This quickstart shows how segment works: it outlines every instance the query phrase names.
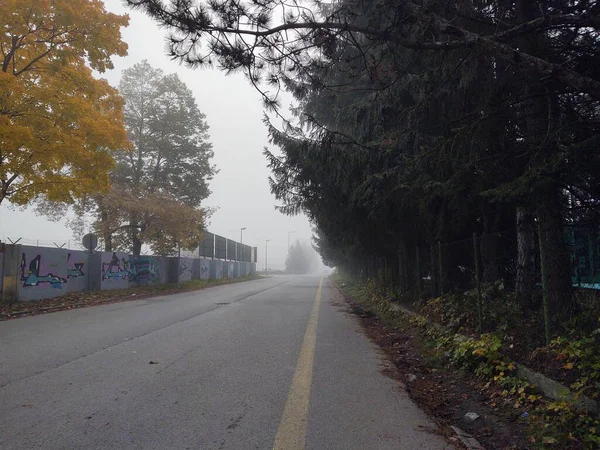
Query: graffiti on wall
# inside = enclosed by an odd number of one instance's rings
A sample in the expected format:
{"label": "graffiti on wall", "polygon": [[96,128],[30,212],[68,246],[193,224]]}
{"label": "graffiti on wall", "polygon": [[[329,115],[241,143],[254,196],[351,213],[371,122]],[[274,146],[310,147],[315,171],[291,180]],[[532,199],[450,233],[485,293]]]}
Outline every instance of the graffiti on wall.
{"label": "graffiti on wall", "polygon": [[129,276],[129,272],[127,267],[128,263],[125,259],[119,259],[115,252],[113,254],[111,260],[108,262],[102,262],[102,280],[107,280],[111,279],[115,280],[120,279],[127,279]]}
{"label": "graffiti on wall", "polygon": [[210,275],[210,265],[209,267],[210,262],[207,260],[203,259],[201,260],[200,261],[200,279],[208,279]]}
{"label": "graffiti on wall", "polygon": [[128,268],[129,281],[139,283],[160,282],[160,267],[156,258],[145,256],[139,256],[135,258],[130,257]]}
{"label": "graffiti on wall", "polygon": [[41,265],[42,258],[40,254],[31,260],[28,266],[28,270],[26,269],[27,265],[26,256],[23,251],[20,266],[20,278],[23,282],[23,287],[37,286],[41,284],[48,284],[53,288],[62,289],[62,284],[67,282],[67,279],[62,277],[57,276],[50,272],[41,275]]}
{"label": "graffiti on wall", "polygon": [[73,263],[71,262],[72,254],[68,252],[67,259],[67,278],[77,278],[85,275],[82,270],[84,265],[84,263],[83,262]]}
{"label": "graffiti on wall", "polygon": [[185,259],[181,259],[179,262],[179,275],[185,275],[190,274],[191,277],[192,266],[191,262]]}

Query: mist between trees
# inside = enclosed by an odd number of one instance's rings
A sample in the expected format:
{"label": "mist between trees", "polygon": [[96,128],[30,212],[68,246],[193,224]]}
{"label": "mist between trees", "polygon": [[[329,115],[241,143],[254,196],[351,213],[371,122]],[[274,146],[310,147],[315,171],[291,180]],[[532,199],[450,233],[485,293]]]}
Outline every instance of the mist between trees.
{"label": "mist between trees", "polygon": [[127,55],[127,44],[122,40],[121,29],[129,24],[128,16],[108,13],[101,1],[74,0],[66,2],[26,2],[10,0],[1,6],[0,21],[7,31],[0,38],[0,203],[6,200],[17,206],[35,205],[38,212],[54,220],[62,220],[71,211],[70,223],[78,241],[84,232],[93,231],[101,236],[106,251],[128,251],[139,257],[144,245],[157,255],[174,254],[180,247],[193,249],[202,238],[206,220],[211,211],[201,207],[201,203],[210,193],[208,183],[217,171],[210,161],[213,155],[205,117],[200,111],[190,89],[174,74],[167,74],[143,61],[124,71],[118,89],[111,87],[106,80],[94,78],[92,70],[102,73],[113,68],[111,57]]}
{"label": "mist between trees", "polygon": [[319,256],[310,244],[298,240],[290,246],[285,262],[285,272],[292,274],[308,274],[317,271],[321,266],[321,262]]}
{"label": "mist between trees", "polygon": [[[421,266],[441,253],[448,266],[465,255],[460,246],[435,251],[439,244],[464,240],[480,260],[475,276],[485,283],[503,278],[495,253],[500,245],[512,250],[513,282],[507,284],[521,304],[544,315],[546,339],[550,339],[553,325],[577,312],[582,307],[574,300],[572,282],[573,260],[567,244],[567,227],[588,229],[591,246],[597,246],[599,182],[598,117],[600,95],[599,48],[600,7],[594,2],[535,1],[531,0],[465,2],[384,0],[289,5],[282,1],[251,2],[223,0],[209,2],[128,0],[129,4],[144,11],[172,32],[170,54],[192,66],[215,65],[228,71],[243,71],[263,96],[265,106],[284,120],[281,127],[267,119],[272,144],[281,149],[281,156],[264,149],[272,173],[271,188],[286,214],[306,213],[316,227],[316,245],[325,261],[361,276],[374,277],[382,271],[391,276],[399,295],[421,296]],[[290,115],[281,110],[277,93],[284,88],[296,98]],[[508,241],[501,243],[491,238],[502,231]]]}
{"label": "mist between trees", "polygon": [[179,247],[193,250],[204,237],[206,216],[211,213],[199,205],[210,193],[208,183],[217,171],[210,161],[213,156],[205,116],[200,112],[190,89],[174,74],[165,74],[159,69],[154,68],[145,60],[123,71],[119,92],[124,100],[124,124],[131,147],[111,152],[115,165],[109,173],[110,189],[81,197],[70,203],[38,202],[38,211],[50,217],[62,218],[68,209],[73,210],[75,218],[68,222],[78,237],[89,225],[100,236],[105,251],[129,251],[137,256],[141,254],[143,246],[156,255],[173,255]]}
{"label": "mist between trees", "polygon": [[[380,272],[395,274],[393,286],[402,297],[416,294],[403,280],[421,280],[423,263],[437,253],[447,264],[464,257],[464,250],[443,243],[472,241],[479,283],[502,279],[502,271],[490,263],[499,244],[489,237],[504,232],[504,248],[512,249],[513,283],[505,284],[522,306],[544,316],[546,340],[564,320],[580,313],[584,306],[574,298],[573,280],[581,264],[568,245],[570,229],[585,230],[587,247],[597,249],[599,206],[600,5],[592,1],[485,0],[481,1],[342,0],[332,3],[293,3],[277,0],[255,1],[127,0],[129,5],[145,12],[169,32],[169,55],[192,67],[215,66],[227,72],[242,71],[263,96],[271,144],[282,152],[263,151],[273,175],[269,184],[283,214],[306,213],[316,228],[315,243],[325,261],[359,275],[373,277]],[[110,57],[127,52],[119,31],[128,18],[105,13],[100,2],[40,3],[35,16],[18,0],[0,12],[13,31],[2,38],[5,50],[0,75],[2,148],[0,158],[1,201],[6,198],[19,205],[49,200],[41,209],[58,218],[68,206],[81,218],[89,217],[109,249],[129,248],[137,255],[144,243],[160,254],[198,242],[207,212],[199,204],[209,193],[206,183],[215,172],[206,124],[188,88],[174,75],[167,75],[143,62],[125,72],[118,93],[104,82],[92,79],[90,67],[101,72],[111,67]],[[290,92],[295,101],[289,112],[281,109],[280,91]],[[58,48],[55,33],[69,37]],[[54,91],[65,92],[64,97],[46,95]],[[419,287],[416,298],[426,295]]]}

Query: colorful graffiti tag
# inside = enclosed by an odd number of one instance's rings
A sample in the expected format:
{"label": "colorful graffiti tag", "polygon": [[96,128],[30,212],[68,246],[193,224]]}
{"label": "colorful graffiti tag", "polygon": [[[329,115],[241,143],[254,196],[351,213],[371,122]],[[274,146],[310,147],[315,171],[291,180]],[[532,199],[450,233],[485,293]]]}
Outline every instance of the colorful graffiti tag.
{"label": "colorful graffiti tag", "polygon": [[51,273],[44,274],[40,274],[41,258],[40,254],[33,258],[29,264],[28,274],[26,274],[26,269],[27,265],[25,253],[23,251],[20,265],[21,281],[24,281],[23,287],[37,286],[41,284],[48,283],[53,288],[62,289],[62,284],[67,283],[67,279],[62,277],[57,276]]}
{"label": "colorful graffiti tag", "polygon": [[67,278],[75,278],[85,276],[85,275],[82,270],[85,263],[81,262],[71,264],[71,260],[72,254],[68,252],[67,259]]}
{"label": "colorful graffiti tag", "polygon": [[160,282],[160,270],[158,262],[156,258],[145,256],[141,256],[134,258],[130,258],[128,275],[129,277],[129,281],[141,284],[156,282]]}
{"label": "colorful graffiti tag", "polygon": [[114,252],[110,262],[102,263],[102,280],[106,280],[111,279],[115,280],[118,279],[127,279],[129,276],[129,272],[127,268],[128,262],[124,259],[120,260]]}

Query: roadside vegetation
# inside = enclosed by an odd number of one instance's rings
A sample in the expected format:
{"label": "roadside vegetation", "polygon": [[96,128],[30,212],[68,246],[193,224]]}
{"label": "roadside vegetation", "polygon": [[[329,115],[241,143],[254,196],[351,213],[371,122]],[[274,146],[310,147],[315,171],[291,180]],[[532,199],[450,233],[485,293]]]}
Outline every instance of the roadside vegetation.
{"label": "roadside vegetation", "polygon": [[[588,311],[564,326],[560,334],[547,346],[543,341],[543,323],[528,322],[517,302],[496,291],[495,296],[503,297],[496,308],[488,308],[488,332],[477,333],[477,315],[473,293],[453,294],[409,305],[394,303],[394,296],[372,280],[360,280],[348,275],[336,275],[333,280],[351,299],[381,319],[382,326],[400,330],[414,337],[418,350],[426,359],[428,365],[436,370],[452,369],[472,379],[471,384],[483,397],[480,405],[472,405],[480,413],[489,407],[506,426],[521,434],[520,443],[508,442],[506,436],[496,436],[506,447],[498,446],[498,442],[487,448],[537,448],[592,449],[600,447],[600,420],[597,407],[600,396],[600,341],[597,337],[599,332],[587,318],[592,312]],[[521,364],[563,384],[569,390],[557,398],[547,398],[541,388],[520,375],[519,368]],[[476,427],[468,430],[483,440],[490,439]],[[587,399],[593,410],[587,410],[581,405],[584,395]]]}
{"label": "roadside vegetation", "polygon": [[199,290],[215,286],[231,284],[260,279],[264,277],[257,275],[245,276],[247,277],[198,280],[198,279],[182,282],[178,285],[173,283],[133,287],[124,289],[87,292],[74,292],[49,299],[26,302],[0,303],[0,320],[6,320],[58,311],[133,300],[137,300],[145,298]]}

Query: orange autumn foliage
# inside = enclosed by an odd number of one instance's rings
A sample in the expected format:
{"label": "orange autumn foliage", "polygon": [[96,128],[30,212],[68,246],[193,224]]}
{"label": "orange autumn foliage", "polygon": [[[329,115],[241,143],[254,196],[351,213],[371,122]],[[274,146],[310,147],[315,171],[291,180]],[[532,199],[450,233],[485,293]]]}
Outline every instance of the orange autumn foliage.
{"label": "orange autumn foliage", "polygon": [[121,28],[128,25],[129,17],[106,13],[103,2],[99,0],[0,0],[0,118],[0,204],[5,198],[14,204],[25,205],[35,198],[66,202],[90,193],[106,190],[109,186],[109,171],[114,165],[110,151],[128,147],[127,136],[123,125],[122,100],[118,92],[105,81],[93,78],[92,70],[102,72],[113,67],[110,59],[112,55],[125,56],[128,48],[121,38]]}

